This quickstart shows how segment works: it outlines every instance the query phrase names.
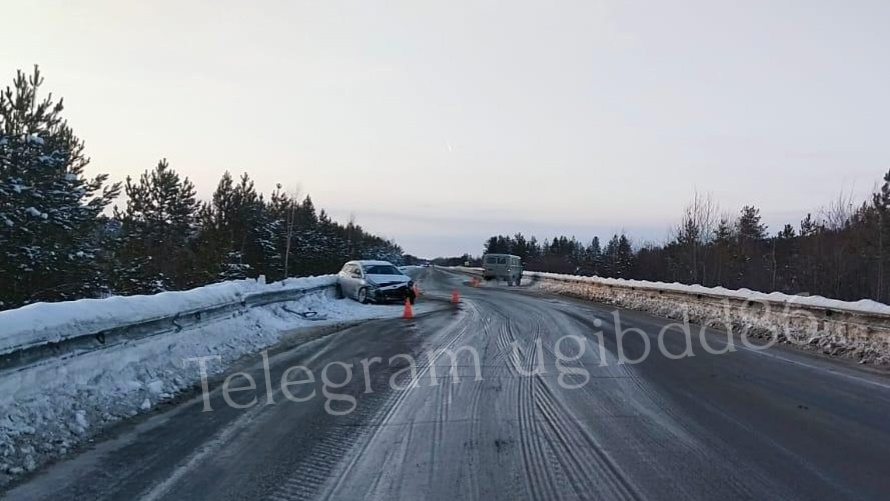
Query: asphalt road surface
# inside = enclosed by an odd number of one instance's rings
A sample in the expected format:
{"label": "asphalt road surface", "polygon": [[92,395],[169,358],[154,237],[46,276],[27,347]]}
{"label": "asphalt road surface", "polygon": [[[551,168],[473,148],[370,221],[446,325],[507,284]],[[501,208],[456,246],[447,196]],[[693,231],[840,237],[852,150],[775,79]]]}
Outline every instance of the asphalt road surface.
{"label": "asphalt road surface", "polygon": [[[890,378],[780,346],[763,351],[742,348],[723,354],[708,353],[695,332],[691,346],[695,356],[674,360],[660,352],[657,333],[669,322],[641,313],[620,310],[621,328],[638,327],[646,333],[652,353],[638,364],[620,364],[612,307],[506,287],[469,288],[465,277],[437,269],[423,269],[417,276],[427,295],[419,301],[439,302],[441,309],[410,319],[374,321],[338,331],[270,356],[271,393],[267,395],[265,371],[260,360],[246,361],[240,369],[254,376],[256,389],[229,394],[232,403],[252,406],[240,410],[226,404],[219,380],[213,380],[208,403],[199,395],[136,422],[126,424],[72,458],[57,463],[5,494],[11,499],[406,499],[510,499],[888,499],[890,495]],[[622,337],[623,356],[628,360],[640,358],[647,346],[638,332]],[[684,333],[669,330],[663,338],[668,353],[680,354],[686,346]],[[712,350],[726,348],[726,334],[708,331],[705,338]],[[462,305],[453,308],[447,301],[453,288],[460,290]],[[286,381],[309,381],[281,389],[282,373],[294,366]],[[443,348],[458,350],[455,366]],[[231,387],[246,385],[240,376]],[[579,338],[585,349],[579,358]]]}

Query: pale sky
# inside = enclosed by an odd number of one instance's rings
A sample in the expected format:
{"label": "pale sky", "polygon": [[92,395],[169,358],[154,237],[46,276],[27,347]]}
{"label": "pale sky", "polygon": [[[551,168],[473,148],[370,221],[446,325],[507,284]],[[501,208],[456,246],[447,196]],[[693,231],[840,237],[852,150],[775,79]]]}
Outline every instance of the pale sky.
{"label": "pale sky", "polygon": [[582,240],[624,229],[637,240],[662,240],[696,190],[711,193],[724,209],[735,211],[746,203],[760,206],[771,231],[825,205],[844,190],[862,198],[890,167],[890,1],[757,0],[587,1],[171,1],[51,1],[3,1],[4,28],[0,32],[0,78],[8,85],[16,70],[39,64],[46,78],[45,89],[65,98],[66,116],[92,157],[91,173],[106,172],[116,181],[153,167],[161,156],[196,183],[202,197],[208,197],[224,171],[248,172],[266,194],[278,183],[301,189],[341,221],[353,215],[366,229],[397,240],[407,252],[427,256],[479,253],[485,237],[497,233],[574,234]]}

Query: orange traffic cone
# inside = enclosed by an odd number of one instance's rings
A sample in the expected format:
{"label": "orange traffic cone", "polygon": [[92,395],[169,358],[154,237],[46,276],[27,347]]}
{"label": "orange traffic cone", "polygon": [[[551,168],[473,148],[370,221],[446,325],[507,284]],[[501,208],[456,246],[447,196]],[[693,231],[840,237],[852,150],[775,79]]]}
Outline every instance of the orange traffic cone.
{"label": "orange traffic cone", "polygon": [[413,318],[413,311],[412,306],[410,302],[410,299],[406,298],[405,301],[403,314],[403,318],[405,319],[409,319]]}
{"label": "orange traffic cone", "polygon": [[459,302],[459,295],[457,290],[453,289],[451,297],[451,303],[454,304],[458,304]]}

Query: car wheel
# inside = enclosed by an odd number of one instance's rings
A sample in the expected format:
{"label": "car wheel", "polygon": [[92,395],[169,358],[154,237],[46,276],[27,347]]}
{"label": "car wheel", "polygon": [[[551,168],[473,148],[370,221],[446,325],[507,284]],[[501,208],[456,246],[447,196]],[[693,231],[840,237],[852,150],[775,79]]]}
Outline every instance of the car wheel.
{"label": "car wheel", "polygon": [[521,280],[521,276],[516,278],[515,284],[516,286],[520,286]]}
{"label": "car wheel", "polygon": [[363,288],[365,287],[359,289],[357,296],[357,300],[362,304],[366,304],[368,302],[367,293],[367,288]]}
{"label": "car wheel", "polygon": [[338,299],[346,299],[341,286],[339,285],[341,284],[337,284],[335,290],[337,300]]}

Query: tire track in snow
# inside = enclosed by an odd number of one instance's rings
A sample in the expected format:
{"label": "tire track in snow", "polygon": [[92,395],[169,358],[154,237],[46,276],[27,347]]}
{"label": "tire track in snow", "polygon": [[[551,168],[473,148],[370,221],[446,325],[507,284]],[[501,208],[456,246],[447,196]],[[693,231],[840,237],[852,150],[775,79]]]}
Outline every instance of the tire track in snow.
{"label": "tire track in snow", "polygon": [[[339,499],[338,493],[344,486],[346,480],[368,452],[369,447],[374,443],[376,438],[387,425],[394,422],[394,417],[403,411],[403,403],[414,395],[418,389],[413,387],[396,393],[387,404],[380,414],[378,420],[381,425],[369,430],[364,427],[364,433],[351,442],[342,453],[340,458],[348,458],[344,464],[342,460],[338,466],[339,471],[331,476],[319,492],[321,499]],[[445,338],[449,340],[442,346],[433,347],[436,350],[451,349],[461,341],[469,331],[470,321],[478,316],[478,312],[474,309],[470,309],[466,315],[440,332],[439,338]],[[421,357],[416,365],[417,369],[417,380],[423,380],[428,375],[431,365],[441,358],[441,354],[431,361],[428,357]],[[411,444],[414,425],[408,424],[409,435],[404,442],[405,449]],[[373,493],[368,490],[369,497],[373,497]],[[434,442],[440,439],[436,438]]]}
{"label": "tire track in snow", "polygon": [[[536,424],[534,396],[535,387],[533,377],[519,376],[519,381],[517,399],[519,434],[524,468],[527,473],[526,480],[527,490],[532,499],[555,499],[559,490],[553,484],[549,469],[543,467],[545,455],[543,447],[536,429]],[[537,342],[531,344],[526,364],[523,368],[526,372],[530,372],[537,357]]]}
{"label": "tire track in snow", "polygon": [[[348,418],[338,426],[328,426],[323,429],[321,438],[310,449],[305,456],[306,460],[299,462],[283,483],[278,486],[267,498],[276,501],[284,501],[313,498],[329,480],[330,471],[338,465],[353,443],[375,423],[383,421],[378,416],[382,409],[390,408],[395,398],[390,392],[377,392],[363,395],[355,410],[347,416],[340,416],[336,419]],[[396,371],[383,372],[382,376],[389,376]]]}
{"label": "tire track in snow", "polygon": [[[606,452],[593,435],[586,430],[585,421],[576,416],[570,408],[565,405],[543,378],[535,378],[537,388],[535,404],[542,418],[539,422],[541,433],[552,438],[548,442],[554,455],[558,460],[569,482],[573,485],[578,496],[583,498],[591,490],[605,485],[609,488],[604,494],[606,498],[635,499],[643,498],[620,468]],[[590,485],[590,479],[596,479],[600,481]]]}

